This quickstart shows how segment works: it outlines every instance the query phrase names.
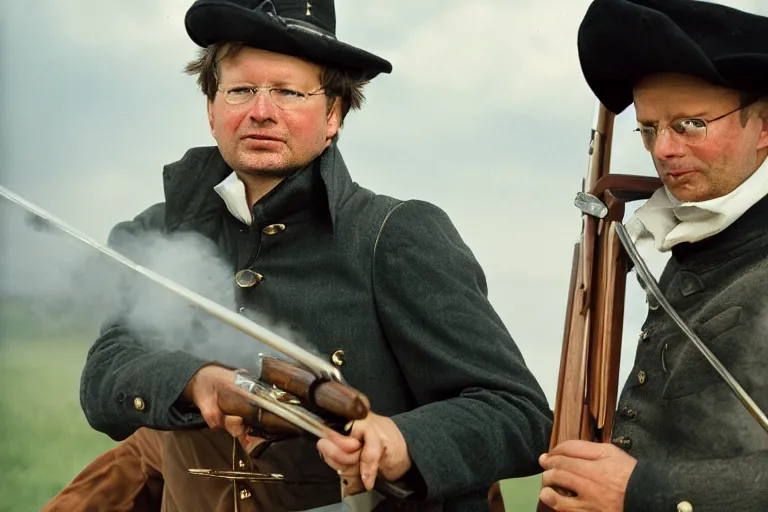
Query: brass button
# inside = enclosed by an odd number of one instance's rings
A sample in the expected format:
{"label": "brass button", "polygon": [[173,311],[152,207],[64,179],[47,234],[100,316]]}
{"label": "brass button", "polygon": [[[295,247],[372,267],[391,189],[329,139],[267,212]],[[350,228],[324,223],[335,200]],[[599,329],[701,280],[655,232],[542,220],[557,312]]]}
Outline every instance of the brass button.
{"label": "brass button", "polygon": [[677,504],[677,512],[693,512],[693,507],[691,503],[687,501],[683,501]]}
{"label": "brass button", "polygon": [[642,370],[640,370],[637,375],[637,377],[639,384],[643,385],[646,381],[646,373]]}
{"label": "brass button", "polygon": [[262,275],[249,269],[245,269],[238,272],[235,276],[235,281],[238,286],[242,288],[249,288],[257,285],[261,283],[264,279]]}
{"label": "brass button", "polygon": [[143,411],[145,408],[145,403],[142,398],[138,397],[135,397],[133,401],[133,406],[135,410],[139,411]]}
{"label": "brass button", "polygon": [[345,362],[345,354],[344,350],[340,349],[333,352],[331,357],[331,361],[335,366],[340,367],[344,366]]}
{"label": "brass button", "polygon": [[240,499],[244,500],[250,498],[252,494],[251,495],[251,491],[247,488],[244,488],[240,490],[239,495]]}
{"label": "brass button", "polygon": [[286,226],[283,224],[272,224],[263,228],[262,232],[266,235],[271,236],[280,233],[286,229]]}
{"label": "brass button", "polygon": [[241,459],[238,459],[238,467],[241,468],[241,469],[246,467],[246,466],[245,462]]}
{"label": "brass button", "polygon": [[644,330],[640,332],[639,339],[641,341],[645,341],[649,338],[649,334],[648,331]]}
{"label": "brass button", "polygon": [[632,444],[632,440],[629,438],[624,436],[620,436],[613,439],[612,438],[612,443],[617,446],[623,449],[630,449]]}
{"label": "brass button", "polygon": [[244,306],[242,306],[238,308],[238,312],[241,314],[245,313],[246,309]]}

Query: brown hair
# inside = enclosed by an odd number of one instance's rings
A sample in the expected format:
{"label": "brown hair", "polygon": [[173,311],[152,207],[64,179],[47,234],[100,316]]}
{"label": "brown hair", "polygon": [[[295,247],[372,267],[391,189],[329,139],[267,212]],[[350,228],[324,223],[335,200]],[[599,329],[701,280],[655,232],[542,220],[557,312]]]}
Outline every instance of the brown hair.
{"label": "brown hair", "polygon": [[[320,77],[321,85],[326,94],[329,109],[336,98],[341,98],[341,124],[349,111],[353,109],[360,110],[365,99],[363,92],[364,87],[370,81],[355,71],[328,66],[323,66]],[[215,43],[199,51],[197,58],[186,64],[184,71],[190,75],[197,75],[197,83],[204,95],[212,102],[218,89],[218,64],[224,60],[235,56],[247,45],[240,43]]]}

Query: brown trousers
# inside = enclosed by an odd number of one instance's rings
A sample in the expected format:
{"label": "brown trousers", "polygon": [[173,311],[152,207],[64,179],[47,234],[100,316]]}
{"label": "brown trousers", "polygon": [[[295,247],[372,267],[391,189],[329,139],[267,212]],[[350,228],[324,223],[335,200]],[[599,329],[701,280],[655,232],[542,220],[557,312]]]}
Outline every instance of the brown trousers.
{"label": "brown trousers", "polygon": [[83,469],[72,482],[42,508],[40,512],[160,512],[163,489],[162,461],[163,441],[162,433],[142,428],[127,439],[98,457]]}
{"label": "brown trousers", "polygon": [[[98,457],[81,471],[72,482],[43,507],[41,512],[247,512],[303,510],[316,507],[319,502],[335,501],[340,491],[338,480],[319,485],[236,483],[228,480],[192,475],[187,470],[191,468],[232,469],[233,460],[237,461],[235,469],[265,473],[278,473],[285,460],[254,459],[247,456],[226,431],[209,429],[167,432],[141,428],[128,438]],[[238,451],[233,456],[235,445]]]}

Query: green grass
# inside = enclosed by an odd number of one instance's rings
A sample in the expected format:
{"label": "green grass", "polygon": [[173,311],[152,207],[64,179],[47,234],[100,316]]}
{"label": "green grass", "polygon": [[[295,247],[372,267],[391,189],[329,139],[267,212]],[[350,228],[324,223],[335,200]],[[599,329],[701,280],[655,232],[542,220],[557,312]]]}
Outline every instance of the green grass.
{"label": "green grass", "polygon": [[[84,418],[79,402],[79,379],[85,356],[95,336],[95,324],[90,323],[86,313],[78,315],[67,309],[65,314],[41,315],[42,307],[39,302],[0,299],[0,427],[0,512],[18,512],[37,511],[74,478],[78,472],[99,454],[114,446],[114,442],[104,435],[92,430]],[[540,481],[540,474],[529,478],[503,481],[502,490],[507,512],[531,512],[535,511]]]}
{"label": "green grass", "polygon": [[528,477],[502,481],[501,489],[505,507],[507,512],[535,512],[538,504],[538,497],[541,486],[541,474]]}
{"label": "green grass", "polygon": [[[81,328],[83,324],[73,317],[64,322],[44,322],[34,313],[32,305],[21,301],[1,300],[0,306],[0,412],[0,512],[16,512],[37,511],[71,480],[77,473],[97,455],[115,444],[111,439],[89,428],[79,405],[79,378],[85,355],[93,339],[92,331]],[[79,323],[81,335],[73,334],[73,326]]]}

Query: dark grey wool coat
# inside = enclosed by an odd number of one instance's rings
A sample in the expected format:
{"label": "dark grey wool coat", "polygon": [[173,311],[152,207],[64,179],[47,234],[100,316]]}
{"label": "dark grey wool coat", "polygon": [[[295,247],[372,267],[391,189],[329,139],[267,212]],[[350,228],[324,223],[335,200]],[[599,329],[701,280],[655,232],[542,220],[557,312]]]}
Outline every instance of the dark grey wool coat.
{"label": "dark grey wool coat", "polygon": [[[488,488],[495,480],[540,472],[536,457],[546,450],[553,417],[545,397],[512,338],[489,303],[484,272],[444,212],[431,204],[416,200],[398,201],[367,190],[352,182],[335,142],[312,165],[283,182],[253,206],[254,225],[249,228],[230,215],[213,187],[231,172],[215,148],[195,148],[164,170],[165,201],[114,228],[109,243],[131,256],[142,259],[135,237],[148,232],[170,233],[198,232],[211,241],[231,265],[231,274],[248,267],[265,277],[258,286],[238,291],[236,308],[287,327],[289,331],[308,341],[321,356],[329,359],[338,348],[345,352],[344,376],[350,384],[370,397],[373,411],[393,418],[405,437],[415,468],[409,478],[420,483],[419,500],[445,503],[445,510],[487,510],[485,499]],[[167,430],[205,427],[199,413],[180,409],[176,402],[190,378],[206,361],[187,352],[159,350],[120,319],[107,323],[89,353],[82,377],[81,402],[90,425],[116,439],[123,439],[142,426]],[[319,460],[313,439],[274,443],[267,451],[287,450],[312,474],[336,475]],[[133,407],[136,397],[146,405],[140,411]],[[282,223],[284,230],[263,228]]]}
{"label": "dark grey wool coat", "polygon": [[[763,512],[768,510],[768,436],[697,349],[649,295],[649,312],[638,341],[636,360],[619,401],[613,442],[639,460],[631,477],[625,501],[625,512],[692,510],[696,512],[715,511]],[[673,248],[671,257],[660,279],[661,289],[672,305],[764,411],[768,410],[768,200],[764,197],[725,231],[699,242],[681,244]]]}

